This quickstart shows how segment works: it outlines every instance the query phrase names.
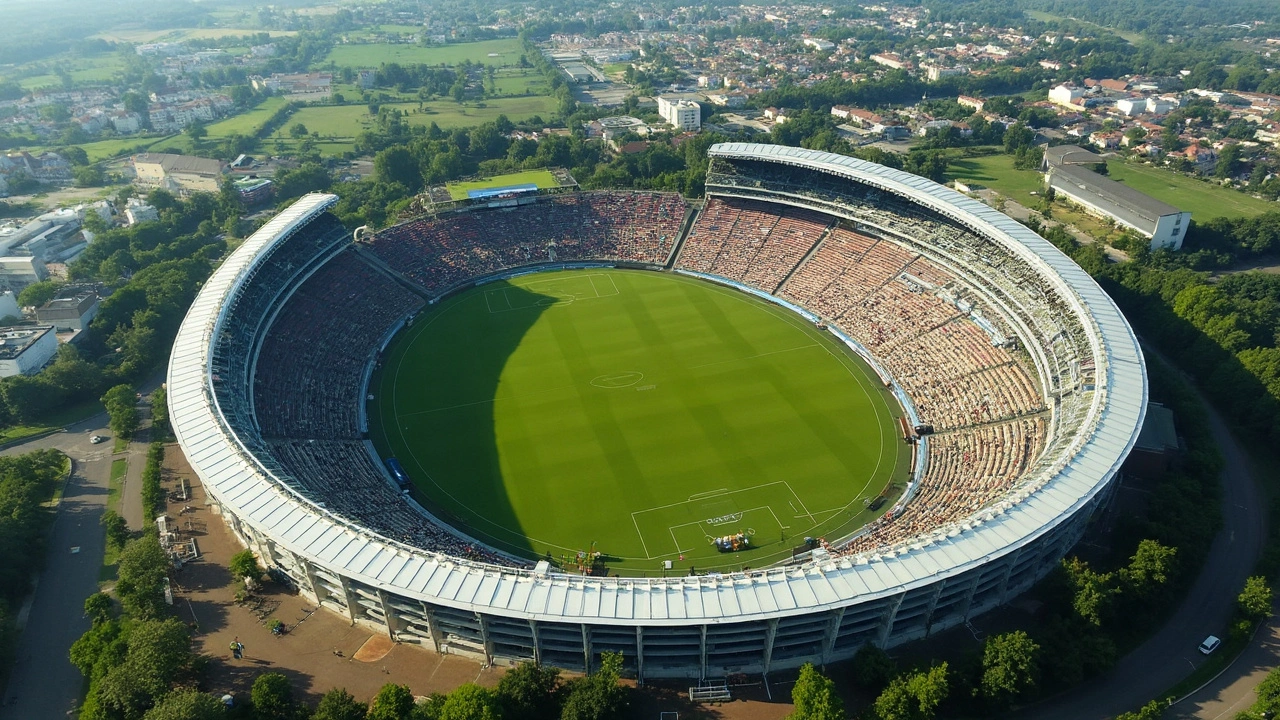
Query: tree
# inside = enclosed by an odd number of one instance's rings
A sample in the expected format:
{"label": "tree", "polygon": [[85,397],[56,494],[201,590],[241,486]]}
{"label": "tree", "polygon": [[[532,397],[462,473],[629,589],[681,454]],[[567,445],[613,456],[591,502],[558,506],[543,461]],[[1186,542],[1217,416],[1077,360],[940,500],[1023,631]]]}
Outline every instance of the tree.
{"label": "tree", "polygon": [[19,305],[23,307],[40,307],[52,300],[64,283],[56,280],[45,280],[28,285],[19,294],[17,300]]}
{"label": "tree", "polygon": [[628,698],[625,687],[618,685],[622,664],[622,653],[605,652],[601,654],[601,667],[597,672],[587,677],[576,679],[566,686],[567,695],[561,716],[563,720],[607,720],[623,716],[628,706]]}
{"label": "tree", "polygon": [[1040,648],[1023,630],[990,637],[985,643],[982,662],[983,672],[980,684],[980,691],[983,696],[1000,706],[1006,706],[1019,696],[1035,686],[1038,679],[1038,655]]}
{"label": "tree", "polygon": [[289,129],[289,136],[295,139],[300,139],[307,136],[309,132],[305,125],[299,122],[292,125]]}
{"label": "tree", "polygon": [[1239,170],[1242,152],[1240,144],[1236,143],[1232,143],[1224,146],[1220,152],[1215,170],[1215,177],[1219,179],[1227,179],[1233,177]]}
{"label": "tree", "polygon": [[407,686],[388,683],[382,687],[370,705],[367,716],[367,720],[409,720],[414,704],[413,695]]}
{"label": "tree", "polygon": [[789,716],[789,720],[844,720],[845,716],[842,699],[836,694],[834,682],[820,673],[811,663],[806,663],[802,668],[792,691],[792,700],[796,710]]}
{"label": "tree", "polygon": [[368,705],[358,701],[344,689],[334,688],[329,691],[322,697],[310,720],[364,720],[368,711]]}
{"label": "tree", "polygon": [[113,605],[110,596],[105,593],[98,592],[87,597],[84,603],[84,612],[86,616],[90,618],[95,626],[110,619]]}
{"label": "tree", "polygon": [[945,699],[949,691],[947,662],[945,662],[926,671],[902,674],[895,678],[876,700],[874,706],[875,713],[882,720],[932,720],[935,716],[938,705]]}
{"label": "tree", "polygon": [[76,187],[99,187],[105,184],[106,180],[106,176],[101,166],[97,165],[85,165],[72,168],[72,174],[73,182]]}
{"label": "tree", "polygon": [[246,549],[233,555],[229,561],[228,568],[232,575],[236,578],[251,579],[255,580],[261,576],[261,571],[256,558],[251,550]]}
{"label": "tree", "polygon": [[499,699],[494,692],[473,683],[465,683],[449,693],[435,720],[499,720],[503,717]]}
{"label": "tree", "polygon": [[128,633],[127,650],[124,662],[110,669],[96,687],[96,700],[109,717],[137,718],[141,716],[169,691],[176,679],[188,672],[194,659],[189,632],[183,623],[175,619],[143,621],[132,626]]}
{"label": "tree", "polygon": [[208,134],[207,130],[202,123],[196,122],[187,126],[183,131],[194,143],[199,144]]}
{"label": "tree", "polygon": [[524,662],[507,672],[501,679],[496,689],[503,711],[503,716],[507,718],[523,718],[529,720],[552,720],[559,716],[559,705],[555,698],[560,685],[560,671],[556,668],[541,665],[531,662]]}
{"label": "tree", "polygon": [[878,692],[883,690],[892,679],[895,673],[895,662],[883,649],[871,644],[865,644],[858,651],[853,660],[852,667],[854,682],[863,689]]}
{"label": "tree", "polygon": [[1264,679],[1256,688],[1257,701],[1254,707],[1259,712],[1269,712],[1273,715],[1280,710],[1280,668],[1273,668]]}
{"label": "tree", "polygon": [[197,690],[187,688],[177,690],[168,694],[154,707],[143,716],[143,720],[221,720],[227,717],[226,708],[220,699]]}
{"label": "tree", "polygon": [[256,720],[290,720],[298,715],[299,708],[293,697],[292,687],[287,677],[279,673],[263,673],[256,678],[251,688],[251,699]]}
{"label": "tree", "polygon": [[1253,621],[1261,621],[1270,615],[1273,597],[1271,588],[1267,585],[1265,577],[1260,576],[1252,576],[1246,579],[1244,587],[1237,600],[1237,605],[1241,614],[1246,618]]}
{"label": "tree", "polygon": [[1162,716],[1166,707],[1156,700],[1152,700],[1137,711],[1123,713],[1115,717],[1115,720],[1159,720]]}
{"label": "tree", "polygon": [[422,175],[417,161],[406,146],[394,146],[375,154],[374,167],[378,180],[385,183],[401,183],[412,192],[417,192],[422,186]]}
{"label": "tree", "polygon": [[167,575],[168,559],[160,545],[158,537],[153,533],[148,533],[128,543],[121,554],[117,574],[116,592],[128,614],[138,619],[150,619],[162,616],[165,611],[163,588]]}
{"label": "tree", "polygon": [[123,549],[129,538],[129,530],[126,522],[122,516],[112,510],[105,510],[101,518],[100,523],[105,529],[108,544],[118,551]]}
{"label": "tree", "polygon": [[109,426],[116,435],[122,438],[129,438],[138,427],[139,421],[136,406],[136,394],[131,385],[121,384],[110,388],[100,399],[110,417]]}

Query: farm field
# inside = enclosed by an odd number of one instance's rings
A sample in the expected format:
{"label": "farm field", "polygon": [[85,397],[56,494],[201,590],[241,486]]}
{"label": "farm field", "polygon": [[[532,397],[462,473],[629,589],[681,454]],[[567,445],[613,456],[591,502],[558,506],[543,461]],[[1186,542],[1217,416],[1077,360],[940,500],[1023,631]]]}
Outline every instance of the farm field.
{"label": "farm field", "polygon": [[1280,209],[1280,204],[1258,199],[1234,190],[1185,176],[1169,170],[1125,162],[1120,160],[1112,160],[1107,163],[1110,178],[1116,180],[1180,209],[1192,212],[1194,221],[1203,222],[1219,216],[1238,217],[1250,217],[1266,212]]}
{"label": "farm field", "polygon": [[524,50],[518,38],[503,39],[432,46],[380,43],[337,45],[315,67],[342,67],[375,68],[384,63],[396,62],[401,64],[458,65],[465,59],[471,62],[500,66],[515,65]]}
{"label": "farm field", "polygon": [[[470,535],[507,552],[576,568],[578,553],[600,552],[610,572],[656,575],[668,559],[677,571],[755,567],[785,559],[808,536],[837,540],[883,513],[866,508],[910,464],[895,423],[898,410],[871,371],[828,335],[789,311],[730,289],[685,277],[654,272],[596,269],[531,274],[482,285],[445,301],[421,316],[390,347],[374,384],[377,399],[370,404],[371,436],[384,458],[396,457],[430,509]],[[719,538],[742,535],[749,548],[727,554],[712,544]]]}

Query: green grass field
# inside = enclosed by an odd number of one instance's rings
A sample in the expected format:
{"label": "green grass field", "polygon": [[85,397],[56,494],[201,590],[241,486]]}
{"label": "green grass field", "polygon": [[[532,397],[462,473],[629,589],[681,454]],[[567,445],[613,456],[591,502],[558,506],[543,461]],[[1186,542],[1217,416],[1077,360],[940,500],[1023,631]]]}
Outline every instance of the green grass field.
{"label": "green grass field", "polygon": [[948,180],[965,180],[985,186],[1020,203],[1026,203],[1035,199],[1029,196],[1032,191],[1039,192],[1043,190],[1043,176],[1038,172],[1027,170],[1018,170],[1013,167],[1013,156],[1001,154],[969,158],[956,158],[951,160],[947,176]]}
{"label": "green grass field", "polygon": [[251,135],[257,132],[273,114],[288,102],[285,98],[276,96],[268,98],[256,106],[245,112],[208,125],[206,129],[210,138],[228,137],[233,134]]}
{"label": "green grass field", "polygon": [[[481,108],[475,103],[461,105],[451,100],[426,101],[419,112],[419,103],[387,103],[382,107],[396,107],[404,113],[407,124],[426,126],[433,122],[443,129],[474,126],[491,121],[504,114],[515,123],[537,115],[550,118],[556,107],[556,99],[549,96],[520,97],[488,99]],[[325,139],[353,139],[361,132],[373,126],[375,121],[364,104],[304,107],[293,114],[280,131],[284,134],[290,126],[300,122],[311,132],[319,133]],[[211,137],[214,126],[209,127]]]}
{"label": "green grass field", "polygon": [[1250,217],[1266,212],[1280,209],[1276,203],[1258,199],[1241,192],[1185,176],[1170,170],[1113,160],[1108,162],[1108,171],[1111,179],[1124,183],[1138,190],[1181,209],[1191,211],[1195,220],[1201,223],[1219,216],[1238,217]]}
{"label": "green grass field", "polygon": [[[424,314],[393,343],[372,386],[371,435],[383,456],[399,458],[426,506],[470,535],[498,548],[533,559],[549,555],[557,564],[593,547],[603,554],[611,572],[657,575],[664,560],[674,561],[675,571],[758,567],[787,558],[805,536],[841,538],[878,515],[864,506],[894,481],[905,481],[909,447],[900,441],[894,415],[900,412],[868,367],[798,315],[735,291],[686,277],[641,271],[593,270],[540,273],[488,284],[452,297]],[[752,550],[721,555],[712,544],[713,538],[740,532],[752,538]]]}
{"label": "green grass field", "polygon": [[515,38],[430,46],[384,43],[348,44],[335,46],[316,66],[325,68],[331,64],[337,67],[375,68],[384,63],[443,65],[455,66],[466,60],[476,63],[500,66],[515,65],[524,50],[519,40]]}
{"label": "green grass field", "polygon": [[527,184],[534,184],[541,188],[554,188],[560,185],[551,172],[546,170],[531,170],[497,176],[476,181],[458,182],[448,183],[446,187],[454,200],[466,199],[469,190]]}

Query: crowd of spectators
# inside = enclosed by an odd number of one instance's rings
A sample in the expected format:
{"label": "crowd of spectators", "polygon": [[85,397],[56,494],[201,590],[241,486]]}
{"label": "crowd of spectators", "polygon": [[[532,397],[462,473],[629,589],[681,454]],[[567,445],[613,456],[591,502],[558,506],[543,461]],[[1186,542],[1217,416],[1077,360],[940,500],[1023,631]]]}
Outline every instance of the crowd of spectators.
{"label": "crowd of spectators", "polygon": [[603,260],[665,265],[673,249],[688,207],[681,195],[669,193],[619,191],[601,191],[544,196],[529,204],[494,209],[475,209],[407,222],[381,232],[372,239],[372,250],[392,267],[423,287],[430,295],[438,295],[470,279],[524,265],[583,260]]}
{"label": "crowd of spectators", "polygon": [[263,438],[294,437],[325,439],[354,439],[361,435],[358,424],[359,392],[364,371],[379,340],[402,318],[421,307],[425,301],[361,260],[353,250],[344,250],[304,281],[278,314],[261,343],[254,382],[255,412]]}
{"label": "crowd of spectators", "polygon": [[1041,451],[1046,432],[1044,418],[1037,416],[997,424],[972,427],[930,437],[929,465],[913,499],[894,514],[890,513],[877,520],[840,551],[844,553],[861,553],[882,550],[896,543],[967,518],[997,500],[1017,482]]}
{"label": "crowd of spectators", "polygon": [[302,478],[314,497],[330,511],[352,519],[384,536],[413,546],[487,562],[502,562],[496,555],[449,532],[409,506],[401,491],[388,483],[381,469],[376,466],[364,442],[348,440],[279,439],[268,441],[267,445],[274,458],[295,477]]}
{"label": "crowd of spectators", "polygon": [[685,241],[677,264],[680,268],[727,278],[770,292],[775,291],[787,275],[833,224],[833,219],[809,210],[734,198],[711,197],[707,202]]}

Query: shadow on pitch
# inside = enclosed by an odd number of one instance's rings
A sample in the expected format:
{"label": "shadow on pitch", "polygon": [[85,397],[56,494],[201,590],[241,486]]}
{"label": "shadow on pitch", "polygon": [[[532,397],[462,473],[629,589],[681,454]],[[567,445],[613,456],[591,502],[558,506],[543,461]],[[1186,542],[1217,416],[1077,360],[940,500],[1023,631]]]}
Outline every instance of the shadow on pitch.
{"label": "shadow on pitch", "polygon": [[[382,407],[382,421],[393,448],[416,486],[414,497],[434,515],[498,550],[537,560],[547,551],[535,549],[522,532],[520,520],[510,502],[502,473],[494,413],[503,371],[531,328],[559,299],[499,280],[443,302],[440,307],[421,314],[406,332],[415,333],[423,322],[432,325],[415,338],[398,365],[397,393],[400,428],[390,427],[390,412]],[[423,410],[405,412],[406,403]]]}

